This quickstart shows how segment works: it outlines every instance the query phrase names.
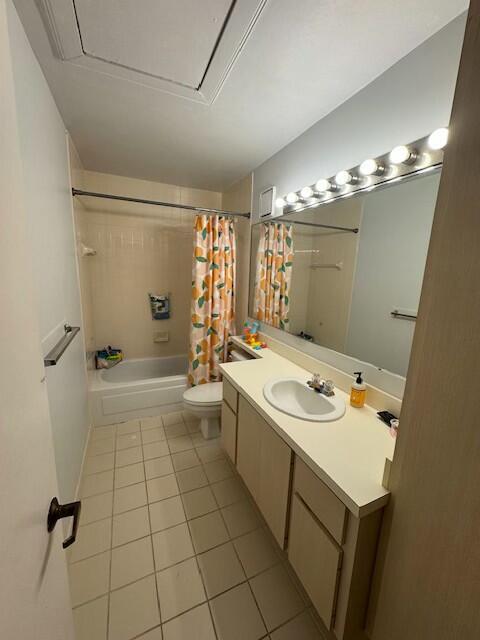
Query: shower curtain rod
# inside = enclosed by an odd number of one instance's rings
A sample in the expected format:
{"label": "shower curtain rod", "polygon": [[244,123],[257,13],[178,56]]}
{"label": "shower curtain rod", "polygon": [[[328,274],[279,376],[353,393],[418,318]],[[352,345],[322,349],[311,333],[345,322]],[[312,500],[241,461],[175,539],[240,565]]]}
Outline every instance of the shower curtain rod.
{"label": "shower curtain rod", "polygon": [[173,208],[185,209],[194,212],[220,215],[228,217],[241,217],[250,218],[250,213],[243,213],[220,210],[215,208],[197,207],[190,205],[151,200],[125,196],[86,191],[74,188],[72,188],[72,196],[88,196],[119,201],[132,202],[151,205]]}
{"label": "shower curtain rod", "polygon": [[353,228],[337,226],[325,224],[307,222],[287,219],[284,223],[287,222],[292,224],[305,225],[303,226],[317,227],[342,231],[348,232],[355,233],[355,234],[359,232],[359,228]]}

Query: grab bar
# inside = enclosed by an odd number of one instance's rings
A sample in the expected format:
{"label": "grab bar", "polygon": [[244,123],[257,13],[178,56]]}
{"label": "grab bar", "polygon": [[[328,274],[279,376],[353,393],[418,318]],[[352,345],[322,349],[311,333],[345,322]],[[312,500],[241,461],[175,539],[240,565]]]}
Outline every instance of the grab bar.
{"label": "grab bar", "polygon": [[65,333],[55,346],[51,349],[44,359],[44,366],[47,367],[56,365],[65,351],[79,331],[80,331],[80,327],[72,327],[66,323],[64,326]]}

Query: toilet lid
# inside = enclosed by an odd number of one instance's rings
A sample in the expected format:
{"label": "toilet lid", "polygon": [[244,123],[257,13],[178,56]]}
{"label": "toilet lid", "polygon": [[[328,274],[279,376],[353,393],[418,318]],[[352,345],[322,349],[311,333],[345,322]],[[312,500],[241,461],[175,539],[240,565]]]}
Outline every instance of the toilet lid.
{"label": "toilet lid", "polygon": [[222,384],[221,382],[216,382],[212,383],[208,383],[199,385],[186,390],[183,395],[184,400],[196,404],[216,404],[221,403],[223,395]]}

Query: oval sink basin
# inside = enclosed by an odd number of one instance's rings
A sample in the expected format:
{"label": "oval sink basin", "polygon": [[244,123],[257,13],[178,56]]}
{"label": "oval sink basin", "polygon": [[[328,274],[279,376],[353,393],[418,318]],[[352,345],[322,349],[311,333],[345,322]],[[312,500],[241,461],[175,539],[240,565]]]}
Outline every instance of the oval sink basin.
{"label": "oval sink basin", "polygon": [[278,378],[269,381],[264,385],[263,392],[266,399],[273,407],[287,414],[300,419],[316,422],[325,422],[337,420],[343,416],[346,408],[344,400],[337,396],[327,397],[311,389],[302,378]]}

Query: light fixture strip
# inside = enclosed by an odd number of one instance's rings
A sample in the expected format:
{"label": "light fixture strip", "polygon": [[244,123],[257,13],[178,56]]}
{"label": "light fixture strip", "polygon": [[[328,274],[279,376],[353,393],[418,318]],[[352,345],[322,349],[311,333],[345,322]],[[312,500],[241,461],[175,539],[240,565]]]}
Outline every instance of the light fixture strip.
{"label": "light fixture strip", "polygon": [[448,140],[448,129],[441,128],[426,136],[407,145],[399,145],[389,152],[381,156],[367,159],[354,168],[339,171],[336,175],[328,178],[321,178],[315,183],[290,193],[277,200],[277,207],[283,202],[283,213],[288,214],[301,211],[360,193],[364,193],[379,187],[411,177],[441,167],[443,160],[443,150]]}

